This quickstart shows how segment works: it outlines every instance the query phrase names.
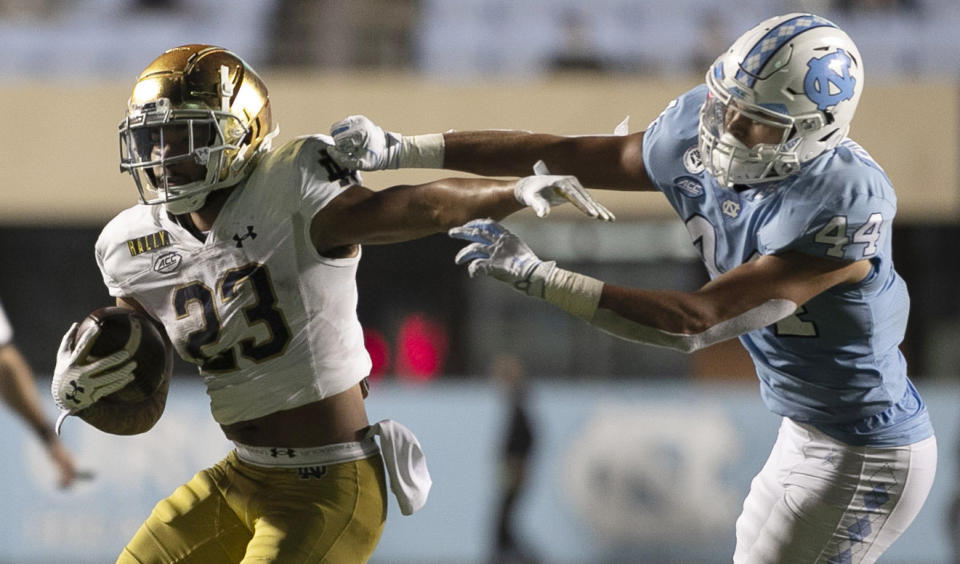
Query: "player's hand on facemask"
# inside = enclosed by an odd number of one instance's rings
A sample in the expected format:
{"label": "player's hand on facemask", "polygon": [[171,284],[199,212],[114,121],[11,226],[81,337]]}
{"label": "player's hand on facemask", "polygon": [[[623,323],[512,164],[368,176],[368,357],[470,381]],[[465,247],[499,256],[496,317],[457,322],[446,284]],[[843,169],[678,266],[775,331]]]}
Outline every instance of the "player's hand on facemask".
{"label": "player's hand on facemask", "polygon": [[349,169],[367,171],[399,168],[403,136],[398,133],[386,132],[364,115],[353,115],[332,125],[330,131],[335,143],[334,147],[328,148],[327,152],[339,165]]}
{"label": "player's hand on facemask", "polygon": [[448,230],[451,237],[472,242],[455,255],[455,263],[461,265],[466,264],[470,276],[486,275],[511,284],[515,289],[530,296],[543,297],[546,280],[555,267],[555,261],[544,262],[517,236],[492,219],[478,219]]}
{"label": "player's hand on facemask", "polygon": [[57,405],[63,412],[72,414],[88,407],[103,397],[119,390],[134,380],[133,372],[138,364],[130,358],[139,345],[141,335],[139,326],[134,328],[125,346],[117,352],[95,360],[88,360],[87,355],[100,330],[96,325],[88,325],[86,329],[78,334],[79,326],[75,322],[64,336],[59,347],[51,389],[53,397]]}
{"label": "player's hand on facemask", "polygon": [[563,175],[550,175],[543,161],[538,161],[533,168],[535,175],[521,178],[515,186],[515,197],[521,203],[532,208],[538,217],[544,218],[549,214],[552,207],[569,202],[587,216],[605,221],[614,221],[615,217],[608,209],[593,198],[576,177]]}

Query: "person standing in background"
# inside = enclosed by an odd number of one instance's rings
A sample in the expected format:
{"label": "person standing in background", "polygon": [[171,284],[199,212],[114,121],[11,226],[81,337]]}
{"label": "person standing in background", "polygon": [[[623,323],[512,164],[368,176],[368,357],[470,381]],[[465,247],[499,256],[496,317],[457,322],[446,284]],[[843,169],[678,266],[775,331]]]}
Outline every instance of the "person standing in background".
{"label": "person standing in background", "polygon": [[13,341],[13,330],[0,301],[0,395],[5,403],[35,432],[45,448],[58,473],[58,483],[61,488],[70,487],[77,478],[77,472],[71,455],[57,437],[53,427],[41,410],[32,372],[29,364]]}
{"label": "person standing in background", "polygon": [[513,355],[502,355],[495,358],[491,364],[490,374],[507,403],[504,433],[501,438],[498,481],[494,547],[491,563],[504,564],[530,564],[538,562],[529,547],[519,540],[515,521],[517,504],[526,487],[536,443],[534,425],[528,408],[527,384],[523,367],[519,359]]}
{"label": "person standing in background", "polygon": [[[947,521],[947,530],[952,550],[952,557],[951,561],[955,564],[960,564],[960,476],[955,476],[954,489],[953,498],[948,508]],[[960,445],[957,445],[958,453],[960,453]]]}

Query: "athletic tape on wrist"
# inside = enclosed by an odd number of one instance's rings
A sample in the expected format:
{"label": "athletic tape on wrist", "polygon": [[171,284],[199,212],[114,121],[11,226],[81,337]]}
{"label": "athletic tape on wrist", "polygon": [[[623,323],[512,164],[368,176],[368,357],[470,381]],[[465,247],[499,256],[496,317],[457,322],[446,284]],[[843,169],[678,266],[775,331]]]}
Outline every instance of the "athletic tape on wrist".
{"label": "athletic tape on wrist", "polygon": [[444,156],[444,138],[442,133],[411,136],[403,136],[401,140],[401,146],[398,159],[399,168],[442,168]]}
{"label": "athletic tape on wrist", "polygon": [[589,321],[596,311],[599,303],[604,283],[594,278],[559,268],[555,268],[548,275],[544,291],[544,299],[549,302],[574,315]]}

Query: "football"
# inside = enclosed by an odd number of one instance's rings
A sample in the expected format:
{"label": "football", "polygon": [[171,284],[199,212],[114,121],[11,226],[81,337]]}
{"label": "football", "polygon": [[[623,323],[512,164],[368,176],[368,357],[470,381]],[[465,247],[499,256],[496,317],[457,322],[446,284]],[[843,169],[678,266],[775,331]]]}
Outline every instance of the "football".
{"label": "football", "polygon": [[88,354],[88,359],[95,360],[116,352],[125,346],[130,336],[132,327],[139,325],[141,329],[141,339],[133,358],[138,364],[134,372],[134,380],[119,390],[102,398],[100,401],[119,403],[137,403],[149,397],[157,390],[172,367],[172,356],[166,342],[152,321],[144,315],[129,309],[112,306],[98,309],[87,315],[80,323],[77,334],[82,333],[91,323],[99,326],[100,332],[92,344]]}

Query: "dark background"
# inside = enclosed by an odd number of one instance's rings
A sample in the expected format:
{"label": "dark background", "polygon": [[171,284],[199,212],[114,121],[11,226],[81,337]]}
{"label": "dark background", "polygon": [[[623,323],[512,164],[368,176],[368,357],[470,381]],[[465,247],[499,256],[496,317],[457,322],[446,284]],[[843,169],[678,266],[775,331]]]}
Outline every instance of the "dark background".
{"label": "dark background", "polygon": [[[472,358],[468,330],[486,315],[497,315],[486,323],[503,337],[520,339],[531,315],[543,315],[546,324],[571,324],[575,330],[552,336],[575,346],[576,340],[593,331],[577,320],[566,320],[544,304],[536,304],[524,315],[502,315],[516,297],[506,289],[482,294],[492,303],[471,306],[470,293],[479,291],[464,269],[453,264],[453,258],[462,244],[441,234],[408,243],[365,247],[358,273],[359,302],[358,314],[366,329],[375,331],[394,344],[403,321],[416,314],[432,320],[445,331],[447,347],[441,374],[448,379],[478,374],[481,359]],[[72,321],[78,321],[92,310],[111,303],[95,263],[93,251],[99,227],[8,227],[0,227],[0,297],[14,327],[16,342],[39,375],[52,374],[59,340]],[[912,299],[911,317],[903,347],[915,379],[930,377],[938,355],[957,354],[952,350],[934,350],[943,341],[934,337],[945,327],[955,327],[960,319],[960,268],[955,251],[960,234],[960,225],[905,225],[894,227],[894,259],[898,270],[908,284]],[[641,352],[636,345],[598,334],[591,337],[606,346],[591,353],[591,349],[577,348],[578,362],[565,373],[558,366],[556,376],[574,378],[583,374],[583,366],[598,367],[602,375],[633,378],[663,377],[663,370],[635,361]],[[637,280],[655,274],[662,277],[666,265],[676,288],[683,288],[704,275],[698,261],[679,264],[645,263],[606,265],[618,271],[635,270]],[[192,366],[178,360],[176,374],[195,374]],[[586,270],[603,271],[604,265],[592,264]],[[669,350],[659,354],[684,356]],[[584,265],[564,265],[575,270]]]}

